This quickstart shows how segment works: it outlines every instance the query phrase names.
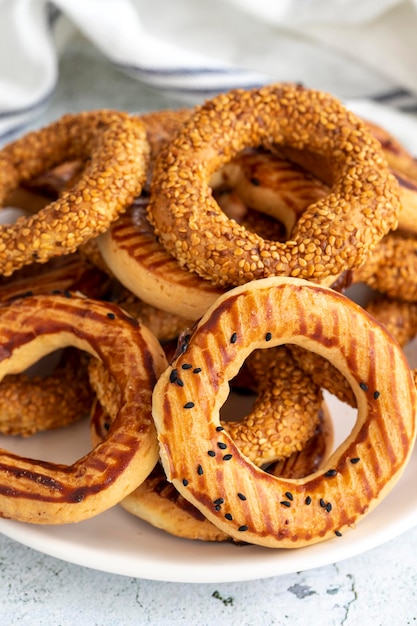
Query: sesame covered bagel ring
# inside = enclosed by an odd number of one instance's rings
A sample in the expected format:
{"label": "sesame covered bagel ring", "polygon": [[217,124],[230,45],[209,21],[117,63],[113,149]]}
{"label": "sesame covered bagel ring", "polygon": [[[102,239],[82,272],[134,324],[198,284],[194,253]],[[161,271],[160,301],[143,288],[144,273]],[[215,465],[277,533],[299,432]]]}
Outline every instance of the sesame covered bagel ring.
{"label": "sesame covered bagel ring", "polygon": [[[152,410],[160,444],[160,455],[168,480],[217,527],[238,540],[270,547],[298,547],[322,541],[341,534],[377,505],[391,489],[402,474],[413,448],[416,430],[417,394],[407,361],[401,349],[388,332],[359,306],[344,296],[324,286],[291,277],[272,277],[257,280],[231,290],[219,298],[202,318],[178,357],[160,377],[154,389]],[[229,393],[229,383],[251,351],[288,343],[300,344],[328,358],[348,378],[357,399],[357,421],[350,434],[318,471],[300,479],[286,479],[270,475],[256,466],[244,456],[220,423],[219,412]]]}
{"label": "sesame covered bagel ring", "polygon": [[[184,266],[217,285],[235,285],[271,275],[289,275],[331,283],[343,271],[361,264],[369,252],[389,229],[396,225],[400,206],[397,181],[389,172],[381,147],[358,118],[330,95],[291,84],[279,84],[252,90],[234,90],[216,97],[197,108],[172,141],[157,155],[152,182],[148,216],[165,248]],[[300,150],[308,149],[328,159],[333,177],[330,195],[308,206],[291,233],[291,239],[283,243],[268,241],[251,233],[227,218],[213,199],[209,183],[213,174],[245,148],[262,146],[267,148],[276,144],[290,145]]]}
{"label": "sesame covered bagel ring", "polygon": [[75,114],[68,114],[43,129],[31,132],[0,149],[1,190],[0,201],[2,203],[12,189],[64,161],[82,159],[85,163],[82,175],[78,177],[74,185],[64,190],[57,200],[53,201],[34,215],[19,218],[13,225],[0,225],[0,273],[8,275],[27,264],[34,262],[44,262],[51,257],[74,252],[78,246],[107,229],[109,225],[140,193],[148,172],[149,148],[144,125],[139,118],[124,113],[104,110]]}
{"label": "sesame covered bagel ring", "polygon": [[58,356],[58,363],[47,376],[24,373],[7,375],[0,381],[0,433],[7,435],[16,435],[27,437],[42,431],[55,429],[64,427],[88,415],[95,397],[88,378],[88,355],[74,348],[69,347],[64,349]]}
{"label": "sesame covered bagel ring", "polygon": [[315,432],[319,419],[320,410],[323,400],[321,390],[305,372],[297,366],[286,346],[279,346],[266,351],[257,349],[247,358],[247,368],[252,378],[250,385],[257,395],[252,408],[244,418],[238,421],[222,421],[222,425],[245,456],[259,466],[287,458],[294,452],[300,451]]}
{"label": "sesame covered bagel ring", "polygon": [[26,522],[56,524],[74,522],[89,518],[111,507],[136,488],[150,473],[158,459],[158,446],[151,411],[151,398],[153,386],[166,365],[166,359],[159,342],[147,328],[140,325],[120,308],[110,303],[93,300],[66,293],[65,295],[40,295],[17,299],[7,305],[0,305],[0,378],[24,370],[43,356],[63,347],[70,346],[80,349],[103,361],[116,382],[120,395],[120,400],[115,417],[105,439],[84,456],[70,465],[59,464],[23,457],[0,449],[0,516]]}
{"label": "sesame covered bagel ring", "polygon": [[354,270],[352,274],[352,283],[362,282],[374,289],[392,298],[397,298],[409,302],[417,302],[417,235],[396,231],[386,235],[368,257],[365,263],[360,267]]}

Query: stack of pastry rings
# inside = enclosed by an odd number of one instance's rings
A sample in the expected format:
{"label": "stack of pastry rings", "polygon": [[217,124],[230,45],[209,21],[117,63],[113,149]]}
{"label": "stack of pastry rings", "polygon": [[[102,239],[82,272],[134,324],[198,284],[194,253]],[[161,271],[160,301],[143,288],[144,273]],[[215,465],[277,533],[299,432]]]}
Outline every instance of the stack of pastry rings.
{"label": "stack of pastry rings", "polygon": [[[416,387],[402,351],[389,333],[359,306],[327,287],[347,270],[372,269],[397,222],[400,208],[398,182],[390,172],[382,148],[363,123],[329,95],[292,85],[275,85],[250,91],[234,90],[192,110],[135,116],[105,110],[66,117],[5,147],[0,153],[5,195],[61,162],[75,162],[68,185],[57,179],[57,196],[36,214],[0,228],[0,270],[8,299],[0,304],[0,378],[19,372],[44,354],[68,346],[88,352],[90,384],[96,396],[85,401],[100,414],[93,422],[95,448],[70,466],[20,458],[3,450],[0,455],[0,509],[3,516],[34,523],[64,523],[88,518],[117,503],[153,523],[155,510],[146,497],[168,479],[179,500],[206,522],[207,537],[278,547],[298,547],[337,536],[371,510],[400,478],[415,441]],[[210,187],[235,156],[250,160],[247,149],[315,153],[330,164],[330,178],[299,204],[287,225],[289,241],[268,241],[221,212]],[[347,383],[359,415],[352,433],[329,458],[325,438],[318,448],[315,442],[323,423],[322,389],[328,381],[304,374],[305,358],[287,343],[329,360],[328,375],[337,370]],[[76,270],[66,292],[56,292],[57,273],[45,276],[23,295],[20,268],[76,252],[97,258],[93,238],[101,232],[99,268],[107,275],[91,297]],[[172,312],[183,317],[172,331],[180,336],[169,366],[159,341],[165,332],[165,318],[148,329],[142,304],[134,296],[139,279],[135,263],[139,259],[148,278],[145,289],[136,290],[149,309],[171,300]],[[259,396],[246,420],[226,423],[219,415],[232,383],[244,374],[243,362]],[[119,256],[113,267],[113,243],[125,250],[130,281],[125,283]],[[289,192],[291,198],[305,186],[301,174]],[[179,310],[177,302],[191,295],[197,303]],[[266,194],[255,194],[250,201],[262,205]],[[416,328],[410,311],[407,338]],[[268,410],[277,415],[276,424],[264,418]],[[159,516],[159,523],[176,535],[175,529]],[[133,237],[133,222],[141,223],[137,238]],[[156,266],[164,267],[157,280],[151,269]],[[112,283],[115,274],[127,291]],[[283,161],[281,173],[292,169]],[[71,291],[74,284],[84,295]]]}

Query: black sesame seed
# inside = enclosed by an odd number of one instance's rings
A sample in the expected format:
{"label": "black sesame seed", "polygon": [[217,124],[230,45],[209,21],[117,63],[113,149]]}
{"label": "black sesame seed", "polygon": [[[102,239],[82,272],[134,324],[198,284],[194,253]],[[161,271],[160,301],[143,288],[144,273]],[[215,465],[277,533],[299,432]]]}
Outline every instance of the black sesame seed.
{"label": "black sesame seed", "polygon": [[183,368],[181,369],[187,370],[192,368],[192,365],[187,363],[184,363],[181,367]]}
{"label": "black sesame seed", "polygon": [[248,530],[248,526],[247,525],[243,525],[239,527],[238,530],[239,531],[241,532],[246,531]]}
{"label": "black sesame seed", "polygon": [[332,505],[329,501],[326,505],[326,507],[325,507],[327,512],[331,512],[332,508]]}
{"label": "black sesame seed", "polygon": [[66,290],[64,290],[63,293],[64,296],[69,299],[73,297],[72,296],[71,292],[70,292]]}
{"label": "black sesame seed", "polygon": [[237,333],[235,332],[231,335],[230,341],[233,345],[237,340]]}
{"label": "black sesame seed", "polygon": [[265,340],[268,341],[270,341],[272,338],[272,334],[271,332],[267,332],[265,336]]}
{"label": "black sesame seed", "polygon": [[364,391],[368,391],[368,385],[366,383],[362,382],[360,384],[360,388]]}
{"label": "black sesame seed", "polygon": [[279,503],[286,507],[290,507],[291,506],[291,502],[286,500],[284,500]]}
{"label": "black sesame seed", "polygon": [[326,503],[322,497],[319,502],[321,507],[324,508],[326,507]]}
{"label": "black sesame seed", "polygon": [[189,483],[187,479],[183,479],[183,481],[182,481],[184,486],[188,486]]}
{"label": "black sesame seed", "polygon": [[311,496],[307,496],[305,500],[305,504],[308,505],[310,505],[312,501]]}
{"label": "black sesame seed", "polygon": [[353,457],[355,458],[351,458],[350,461],[353,464],[355,464],[359,462],[360,461],[360,457]]}
{"label": "black sesame seed", "polygon": [[186,334],[181,338],[179,351],[181,354],[185,352],[187,349],[191,338],[191,334]]}
{"label": "black sesame seed", "polygon": [[210,457],[215,457],[216,454],[214,450],[210,450],[209,449],[208,454]]}
{"label": "black sesame seed", "polygon": [[216,511],[220,511],[221,510],[221,506],[219,505],[215,505],[215,507],[214,507]]}
{"label": "black sesame seed", "polygon": [[176,385],[182,387],[184,387],[184,382],[179,378],[177,378],[177,380],[175,382]]}
{"label": "black sesame seed", "polygon": [[259,186],[260,185],[260,181],[259,179],[255,177],[251,177],[250,180],[251,184],[255,186]]}
{"label": "black sesame seed", "polygon": [[223,431],[224,429],[225,428],[221,426],[217,426],[216,429],[217,432]]}
{"label": "black sesame seed", "polygon": [[241,493],[237,492],[239,493],[237,494],[240,500],[241,499],[243,501],[245,501],[247,499],[245,495]]}
{"label": "black sesame seed", "polygon": [[375,391],[373,395],[373,397],[375,400],[379,398],[380,394],[380,392],[379,391]]}
{"label": "black sesame seed", "polygon": [[223,456],[223,460],[226,461],[230,460],[232,458],[232,454],[227,454]]}
{"label": "black sesame seed", "polygon": [[212,503],[215,505],[220,505],[224,503],[224,499],[221,497],[217,499]]}
{"label": "black sesame seed", "polygon": [[193,369],[193,373],[196,374],[201,372],[202,371],[200,367],[197,367]]}
{"label": "black sesame seed", "polygon": [[223,516],[228,520],[230,521],[234,518],[233,517],[231,513],[227,513]]}
{"label": "black sesame seed", "polygon": [[336,530],[335,533],[336,536],[338,537],[342,537],[342,533],[340,531]]}
{"label": "black sesame seed", "polygon": [[293,494],[290,492],[286,492],[285,495],[288,499],[289,500],[293,501]]}
{"label": "black sesame seed", "polygon": [[191,401],[187,402],[183,407],[183,408],[188,409],[192,408],[196,405]]}
{"label": "black sesame seed", "polygon": [[177,369],[173,369],[170,374],[170,378],[169,379],[171,383],[173,383],[177,381],[178,375]]}
{"label": "black sesame seed", "polygon": [[218,442],[217,445],[219,448],[223,450],[227,448],[227,444],[226,444],[222,442]]}
{"label": "black sesame seed", "polygon": [[324,475],[327,477],[333,477],[337,475],[337,470],[333,469],[329,469],[331,470],[326,471]]}
{"label": "black sesame seed", "polygon": [[202,466],[200,465],[198,465],[197,470],[197,472],[200,476],[203,475],[204,471]]}
{"label": "black sesame seed", "polygon": [[114,320],[116,316],[115,315],[114,313],[110,312],[107,313],[107,318],[113,320]]}

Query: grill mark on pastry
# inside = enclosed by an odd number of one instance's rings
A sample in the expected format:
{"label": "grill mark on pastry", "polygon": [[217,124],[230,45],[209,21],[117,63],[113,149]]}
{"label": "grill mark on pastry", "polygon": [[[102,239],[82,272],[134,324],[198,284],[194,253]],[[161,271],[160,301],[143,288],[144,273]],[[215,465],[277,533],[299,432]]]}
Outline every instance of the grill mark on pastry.
{"label": "grill mark on pastry", "polygon": [[[0,483],[8,476],[11,483],[0,486],[0,495],[9,489],[13,496],[3,507],[4,515],[9,516],[9,511],[21,521],[43,520],[47,523],[61,523],[65,521],[78,521],[107,508],[120,499],[119,488],[122,496],[134,479],[147,470],[158,453],[153,421],[150,414],[151,389],[166,363],[162,349],[156,339],[135,320],[111,303],[91,300],[70,293],[38,296],[14,301],[7,309],[0,308],[1,336],[12,360],[15,351],[36,340],[53,346],[61,347],[61,338],[49,343],[47,335],[62,334],[64,343],[74,341],[73,345],[83,348],[101,358],[113,376],[121,394],[114,421],[106,435],[106,440],[72,465],[57,464],[20,458],[5,451],[0,457]],[[53,503],[79,503],[81,508],[62,509],[55,515],[56,509],[47,507],[41,510],[30,504],[37,501]],[[9,336],[19,323],[29,329]],[[12,500],[23,499],[25,503],[15,511]],[[132,468],[130,473],[125,473],[126,468]]]}
{"label": "grill mark on pastry", "polygon": [[[176,283],[217,293],[218,289],[203,281],[193,273],[182,271],[176,259],[172,258],[157,241],[151,225],[147,221],[146,215],[142,208],[135,207],[135,214],[128,213],[120,218],[111,226],[110,233],[111,238],[131,259],[147,268],[152,273],[164,270],[164,280],[172,271]],[[139,209],[142,214],[140,219]]]}

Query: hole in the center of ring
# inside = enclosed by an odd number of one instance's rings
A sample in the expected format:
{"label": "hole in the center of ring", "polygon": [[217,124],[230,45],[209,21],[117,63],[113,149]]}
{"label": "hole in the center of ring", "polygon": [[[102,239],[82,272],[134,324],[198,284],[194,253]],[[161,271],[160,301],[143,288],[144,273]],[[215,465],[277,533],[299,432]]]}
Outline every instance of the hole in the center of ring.
{"label": "hole in the center of ring", "polygon": [[[243,455],[259,467],[271,473],[289,478],[299,478],[317,471],[330,455],[351,433],[357,418],[356,401],[347,380],[324,359],[311,362],[305,361],[306,351],[297,354],[297,346],[277,346],[267,349],[254,351],[245,362],[237,376],[230,383],[230,393],[220,412],[221,422]],[[319,370],[320,376],[312,375],[311,368]]]}

